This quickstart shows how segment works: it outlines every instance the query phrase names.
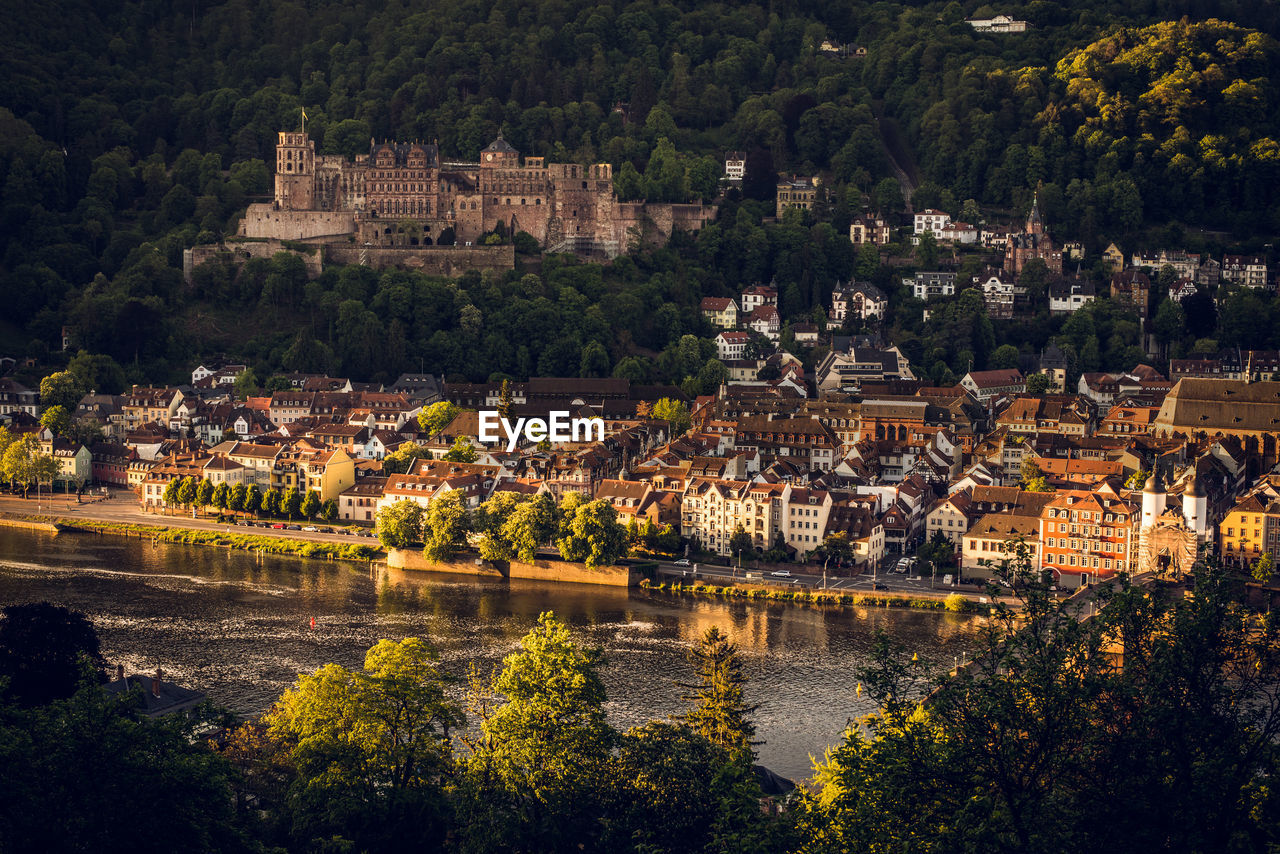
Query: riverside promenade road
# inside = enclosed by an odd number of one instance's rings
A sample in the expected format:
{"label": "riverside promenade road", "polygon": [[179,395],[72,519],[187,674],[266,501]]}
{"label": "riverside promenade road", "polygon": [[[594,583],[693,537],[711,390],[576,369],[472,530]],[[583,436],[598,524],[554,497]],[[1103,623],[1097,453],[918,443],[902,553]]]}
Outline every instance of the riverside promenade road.
{"label": "riverside promenade road", "polygon": [[[26,500],[20,496],[0,495],[0,515],[12,517],[39,516],[73,526],[79,521],[96,521],[190,529],[328,543],[363,544],[378,548],[377,539],[345,533],[325,533],[220,524],[206,517],[193,517],[188,513],[146,513],[131,494],[123,490],[102,501],[88,497],[77,505],[76,495],[44,494],[38,500],[34,493]],[[299,520],[289,524],[302,526],[315,525],[335,528],[346,523],[313,523]]]}
{"label": "riverside promenade road", "polygon": [[[376,538],[346,532],[328,533],[226,524],[204,517],[191,517],[190,511],[146,512],[131,493],[121,490],[102,500],[90,496],[78,505],[75,495],[45,494],[38,499],[34,494],[28,498],[0,494],[0,517],[18,518],[35,516],[73,526],[80,520],[169,527],[338,544],[363,544],[376,549],[381,547]],[[975,585],[945,586],[937,579],[931,588],[928,578],[883,572],[876,577],[861,575],[850,577],[824,576],[807,568],[796,567],[788,577],[774,576],[770,571],[746,570],[708,564],[700,564],[695,577],[691,567],[680,566],[671,560],[658,561],[660,575],[673,580],[801,588],[839,593],[867,593],[942,599],[950,593],[957,592],[979,603],[999,601],[1017,605],[1017,598],[1007,593],[992,597],[983,587]],[[340,528],[344,523],[315,523],[299,520],[288,525]],[[544,557],[559,558],[548,551]]]}

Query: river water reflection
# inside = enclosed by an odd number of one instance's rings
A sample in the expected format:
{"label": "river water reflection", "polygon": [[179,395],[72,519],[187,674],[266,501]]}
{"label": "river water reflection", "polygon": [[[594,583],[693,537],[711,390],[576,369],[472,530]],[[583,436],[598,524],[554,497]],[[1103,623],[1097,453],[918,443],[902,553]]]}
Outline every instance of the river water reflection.
{"label": "river water reflection", "polygon": [[683,710],[677,681],[692,678],[686,651],[705,628],[717,624],[740,644],[750,679],[748,699],[756,703],[760,761],[783,775],[799,780],[811,775],[810,759],[838,740],[847,720],[872,710],[869,701],[855,697],[856,669],[865,662],[877,629],[884,630],[936,669],[950,668],[955,657],[972,651],[978,629],[976,619],[938,612],[872,608],[847,610],[690,597],[580,585],[484,581],[463,577],[376,570],[339,562],[312,561],[85,534],[46,534],[0,527],[0,605],[45,600],[84,611],[96,624],[109,665],[122,663],[131,671],[151,671],[159,663],[174,680],[207,692],[212,700],[242,713],[262,712],[300,673],[330,662],[359,667],[366,649],[382,638],[427,637],[439,649],[445,670],[463,677],[472,661],[485,670],[498,665],[545,610],[555,611],[588,643],[604,649],[609,665],[603,672],[611,721],[622,728]]}

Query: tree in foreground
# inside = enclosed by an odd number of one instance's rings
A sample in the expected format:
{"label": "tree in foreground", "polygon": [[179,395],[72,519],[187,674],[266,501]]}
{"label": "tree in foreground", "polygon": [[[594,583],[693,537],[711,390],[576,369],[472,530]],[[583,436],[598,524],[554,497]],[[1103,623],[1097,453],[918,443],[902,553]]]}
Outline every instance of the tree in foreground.
{"label": "tree in foreground", "polygon": [[106,852],[177,847],[189,850],[231,852],[263,850],[240,830],[234,811],[228,764],[210,750],[200,734],[218,721],[202,710],[150,720],[135,716],[136,696],[107,697],[98,685],[87,682],[70,698],[29,710],[8,704],[0,705],[0,844],[3,851],[89,851]]}
{"label": "tree in foreground", "polygon": [[681,719],[710,742],[732,753],[751,751],[755,729],[750,717],[757,707],[745,702],[743,690],[746,680],[736,645],[716,625],[707,629],[689,655],[698,679],[697,683],[679,685],[687,691],[683,698],[695,704]]}
{"label": "tree in foreground", "polygon": [[1247,612],[1233,600],[1231,580],[1214,565],[1198,566],[1190,596],[1171,586],[1101,588],[1098,616],[1080,623],[1073,604],[1051,598],[1047,579],[1033,577],[1029,553],[1022,547],[1012,563],[1024,586],[1022,612],[997,604],[972,667],[938,683],[926,702],[916,700],[931,686],[885,639],[878,646],[875,665],[860,675],[880,709],[859,722],[819,768],[817,793],[803,795],[796,813],[807,852],[916,850],[1103,851],[1260,851],[1280,833],[1280,796],[1272,784],[1280,770],[1280,620]]}
{"label": "tree in foreground", "polygon": [[0,685],[6,685],[5,696],[24,706],[36,706],[71,697],[87,674],[95,679],[101,676],[104,664],[96,631],[84,614],[45,602],[6,606],[0,621]]}
{"label": "tree in foreground", "polygon": [[1036,372],[1027,377],[1026,384],[1027,394],[1039,396],[1047,393],[1053,387],[1053,380],[1048,374]]}
{"label": "tree in foreground", "polygon": [[446,697],[446,678],[439,672],[434,651],[420,638],[411,637],[399,642],[382,640],[367,652],[363,669],[355,672],[332,663],[299,678],[295,686],[284,694],[267,716],[271,735],[284,741],[298,770],[290,798],[295,842],[309,851],[345,838],[356,851],[443,850],[449,809],[445,789],[453,773],[451,732],[466,723],[461,708]]}
{"label": "tree in foreground", "polygon": [[781,823],[761,811],[761,791],[747,754],[734,754],[713,743],[686,725],[654,721],[621,734],[611,766],[610,802],[604,812],[600,851],[665,852],[772,852],[788,850]]}
{"label": "tree in foreground", "polygon": [[[603,707],[606,692],[597,671],[603,662],[601,652],[576,645],[566,625],[545,612],[517,649],[503,660],[503,667],[487,688],[478,689],[473,703],[480,708],[480,736],[471,739],[463,798],[464,822],[468,827],[462,849],[470,851],[567,851],[590,845],[597,835],[601,799],[606,789],[608,762],[618,734],[608,725]],[[505,701],[490,711],[484,698],[495,692]]]}

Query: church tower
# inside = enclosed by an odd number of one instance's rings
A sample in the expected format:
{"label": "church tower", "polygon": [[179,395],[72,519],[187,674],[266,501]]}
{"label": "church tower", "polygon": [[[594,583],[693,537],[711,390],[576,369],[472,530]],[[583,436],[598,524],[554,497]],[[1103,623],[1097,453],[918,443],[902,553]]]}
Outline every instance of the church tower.
{"label": "church tower", "polygon": [[312,210],[315,206],[315,144],[305,132],[280,132],[278,136],[276,169],[275,174],[275,205],[282,210]]}
{"label": "church tower", "polygon": [[1044,236],[1045,230],[1038,204],[1038,187],[1033,196],[1033,204],[1026,225],[1025,233]]}

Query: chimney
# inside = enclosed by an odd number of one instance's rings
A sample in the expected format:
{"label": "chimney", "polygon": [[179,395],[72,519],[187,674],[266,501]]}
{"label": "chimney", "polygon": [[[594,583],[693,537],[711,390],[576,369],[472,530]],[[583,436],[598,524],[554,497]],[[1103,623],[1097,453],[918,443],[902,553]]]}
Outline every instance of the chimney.
{"label": "chimney", "polygon": [[162,671],[159,664],[156,669],[155,675],[152,681],[152,694],[157,697],[160,697],[160,684],[162,675]]}

